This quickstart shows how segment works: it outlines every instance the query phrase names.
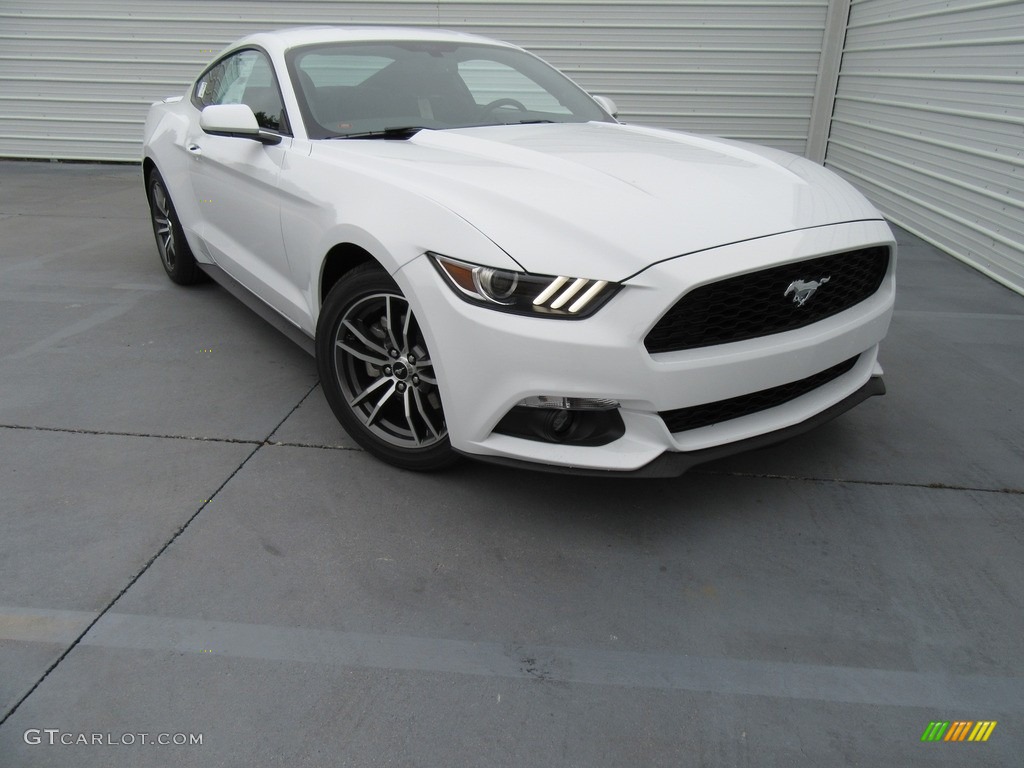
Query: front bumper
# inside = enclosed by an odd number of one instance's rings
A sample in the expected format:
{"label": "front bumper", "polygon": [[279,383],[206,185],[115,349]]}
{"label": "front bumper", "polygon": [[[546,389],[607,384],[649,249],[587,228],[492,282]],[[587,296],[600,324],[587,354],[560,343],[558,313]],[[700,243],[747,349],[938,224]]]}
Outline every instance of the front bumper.
{"label": "front bumper", "polygon": [[[894,258],[879,292],[854,307],[807,327],[770,336],[697,349],[651,354],[643,347],[644,336],[679,297],[697,285],[791,261],[873,245],[892,245],[892,234],[882,221],[867,221],[787,233],[681,257],[657,264],[625,282],[625,288],[594,316],[578,322],[519,316],[470,305],[454,295],[425,257],[410,262],[394,276],[416,311],[436,365],[452,447],[467,455],[502,463],[541,465],[577,472],[638,472],[653,475],[677,474],[688,466],[796,434],[834,416],[878,391],[881,371],[877,364],[877,345],[886,334],[892,312]],[[583,446],[524,439],[494,432],[494,427],[521,399],[539,395],[618,400],[625,434],[607,445]],[[804,379],[855,357],[851,369],[821,387],[780,405],[709,426],[671,434],[659,413],[734,398]],[[471,261],[469,254],[448,254]]]}
{"label": "front bumper", "polygon": [[667,451],[649,463],[638,469],[626,472],[588,468],[548,465],[491,455],[472,455],[478,460],[516,468],[527,468],[541,471],[590,476],[625,476],[640,478],[660,478],[675,477],[695,466],[737,454],[770,446],[807,432],[831,420],[872,396],[885,394],[885,386],[881,376],[872,376],[862,387],[838,403],[796,425],[742,440],[694,451],[682,452]]}

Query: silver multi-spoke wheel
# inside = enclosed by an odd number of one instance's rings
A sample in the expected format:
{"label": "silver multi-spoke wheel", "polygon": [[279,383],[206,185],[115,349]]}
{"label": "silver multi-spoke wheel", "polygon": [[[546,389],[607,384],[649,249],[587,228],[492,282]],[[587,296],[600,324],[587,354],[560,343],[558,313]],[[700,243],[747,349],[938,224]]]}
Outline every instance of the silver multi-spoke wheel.
{"label": "silver multi-spoke wheel", "polygon": [[377,268],[359,267],[334,287],[324,304],[317,333],[317,356],[324,392],[336,415],[355,440],[370,452],[391,463],[410,469],[430,470],[447,466],[457,457],[451,449],[435,370],[423,333],[407,300],[389,277]]}
{"label": "silver multi-spoke wheel", "polygon": [[158,250],[165,266],[169,271],[173,271],[176,265],[175,238],[174,224],[171,215],[171,210],[166,191],[161,183],[157,181],[152,188],[153,209],[152,214],[154,231],[156,238]]}
{"label": "silver multi-spoke wheel", "polygon": [[163,179],[157,169],[149,169],[146,178],[147,190],[150,206],[152,223],[158,251],[163,266],[168,276],[176,283],[189,286],[202,280],[203,274],[199,268],[185,238],[180,222]]}
{"label": "silver multi-spoke wheel", "polygon": [[400,447],[427,447],[444,438],[447,433],[432,364],[408,302],[398,294],[380,293],[363,298],[349,307],[339,323],[335,344],[335,371],[349,406],[369,431],[387,442]]}

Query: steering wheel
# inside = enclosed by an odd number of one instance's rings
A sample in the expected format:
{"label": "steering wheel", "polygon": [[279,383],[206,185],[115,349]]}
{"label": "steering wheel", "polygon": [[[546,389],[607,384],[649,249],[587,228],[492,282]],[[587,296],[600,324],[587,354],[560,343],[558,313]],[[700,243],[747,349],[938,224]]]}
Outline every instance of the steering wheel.
{"label": "steering wheel", "polygon": [[480,108],[483,114],[487,114],[501,107],[507,106],[511,106],[522,112],[528,112],[527,108],[520,102],[515,99],[506,97],[495,100]]}

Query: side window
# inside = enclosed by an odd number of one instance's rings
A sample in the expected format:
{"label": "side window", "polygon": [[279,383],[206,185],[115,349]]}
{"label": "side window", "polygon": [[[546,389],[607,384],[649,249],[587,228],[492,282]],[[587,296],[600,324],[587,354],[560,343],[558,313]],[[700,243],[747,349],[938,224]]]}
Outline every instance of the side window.
{"label": "side window", "polygon": [[274,77],[271,65],[265,54],[256,50],[244,50],[227,57],[209,69],[196,84],[192,97],[193,104],[200,109],[211,105],[244,103],[252,109],[260,126],[266,129],[284,133],[289,131],[280,92]]}

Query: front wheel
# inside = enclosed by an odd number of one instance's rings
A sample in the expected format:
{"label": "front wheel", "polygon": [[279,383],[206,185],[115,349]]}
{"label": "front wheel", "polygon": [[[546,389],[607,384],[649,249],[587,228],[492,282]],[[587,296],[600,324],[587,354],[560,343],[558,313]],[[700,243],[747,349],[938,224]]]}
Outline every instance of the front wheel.
{"label": "front wheel", "polygon": [[158,171],[153,169],[147,178],[147,193],[150,205],[152,223],[158,250],[163,267],[172,281],[180,285],[191,285],[202,281],[203,275],[188,244],[176,212],[163,179]]}
{"label": "front wheel", "polygon": [[334,286],[323,305],[316,333],[316,355],[319,375],[327,401],[345,430],[368,452],[390,464],[410,470],[429,471],[447,467],[459,459],[451,447],[432,360],[420,327],[408,302],[392,279],[375,265],[360,265]]}

